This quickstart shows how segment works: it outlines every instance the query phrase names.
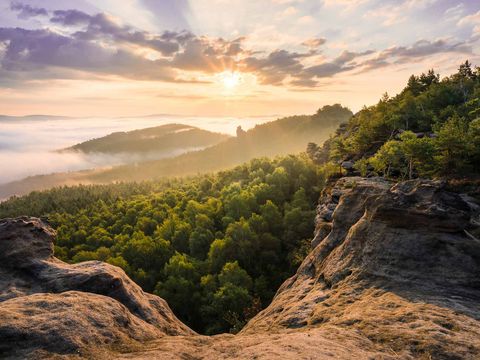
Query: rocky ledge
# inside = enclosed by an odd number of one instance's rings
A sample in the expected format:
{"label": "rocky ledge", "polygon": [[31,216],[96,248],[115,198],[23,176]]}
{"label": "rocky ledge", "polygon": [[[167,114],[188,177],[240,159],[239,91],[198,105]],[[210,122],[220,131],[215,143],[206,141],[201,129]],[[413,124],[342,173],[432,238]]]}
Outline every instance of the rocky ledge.
{"label": "rocky ledge", "polygon": [[168,335],[189,335],[195,334],[175,317],[164,300],[156,296],[143,292],[120,268],[104,263],[95,261],[71,265],[65,263],[53,257],[53,243],[55,232],[37,218],[23,218],[0,220],[0,356],[22,358],[28,355],[37,358],[45,354],[71,354],[86,355],[96,348],[114,346],[129,346]]}
{"label": "rocky ledge", "polygon": [[320,328],[328,326],[352,330],[370,342],[371,346],[393,357],[405,359],[480,359],[480,241],[474,236],[480,224],[478,203],[467,196],[446,191],[444,182],[438,181],[416,180],[392,184],[380,178],[349,177],[340,179],[334,186],[323,194],[317,213],[315,238],[312,242],[314,248],[293,277],[286,281],[278,291],[271,305],[249,322],[242,333],[247,334],[266,331],[274,332],[287,328]]}
{"label": "rocky ledge", "polygon": [[447,191],[443,182],[419,180],[393,184],[379,178],[342,178],[323,194],[319,205],[312,251],[295,274],[282,285],[270,306],[253,318],[239,335],[199,336],[178,321],[162,299],[145,293],[118,268],[99,262],[89,262],[73,265],[66,264],[53,257],[54,232],[39,220],[28,218],[0,220],[0,358],[83,357],[145,359],[272,359],[352,359],[480,359],[480,243],[478,239],[480,206],[470,197]]}

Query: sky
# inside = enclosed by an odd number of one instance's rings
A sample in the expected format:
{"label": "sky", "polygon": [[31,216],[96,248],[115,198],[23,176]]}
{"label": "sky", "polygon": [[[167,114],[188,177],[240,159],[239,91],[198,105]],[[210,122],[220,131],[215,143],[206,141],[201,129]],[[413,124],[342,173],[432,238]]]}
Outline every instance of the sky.
{"label": "sky", "polygon": [[258,116],[307,114],[326,104],[340,103],[356,111],[365,105],[372,105],[386,92],[392,95],[401,90],[411,74],[418,74],[433,68],[443,76],[450,74],[466,59],[480,66],[480,1],[472,0],[149,0],[0,0],[0,115],[46,114],[72,116],[139,116],[151,114],[169,114],[195,116]]}

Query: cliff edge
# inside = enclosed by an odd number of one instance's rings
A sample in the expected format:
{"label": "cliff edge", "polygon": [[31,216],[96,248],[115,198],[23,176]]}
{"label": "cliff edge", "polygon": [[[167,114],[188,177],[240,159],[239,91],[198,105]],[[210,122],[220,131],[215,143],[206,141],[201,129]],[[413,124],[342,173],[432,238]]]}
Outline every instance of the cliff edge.
{"label": "cliff edge", "polygon": [[135,346],[142,342],[169,335],[186,335],[195,333],[175,318],[164,299],[144,292],[119,268],[105,263],[94,261],[71,265],[65,263],[53,257],[53,243],[55,232],[37,218],[21,218],[0,220],[0,357],[22,358],[28,356],[35,358],[50,354],[68,354],[87,355],[103,348],[113,346],[128,347]]}
{"label": "cliff edge", "polygon": [[315,238],[312,242],[314,248],[293,277],[286,281],[278,291],[271,305],[248,323],[241,333],[246,334],[264,331],[273,332],[288,328],[304,329],[331,326],[353,330],[370,341],[373,347],[400,358],[465,359],[480,358],[480,241],[473,235],[480,225],[479,208],[475,201],[467,196],[446,191],[444,182],[438,181],[414,180],[393,185],[381,178],[348,177],[340,179],[333,188],[323,194],[317,213]]}

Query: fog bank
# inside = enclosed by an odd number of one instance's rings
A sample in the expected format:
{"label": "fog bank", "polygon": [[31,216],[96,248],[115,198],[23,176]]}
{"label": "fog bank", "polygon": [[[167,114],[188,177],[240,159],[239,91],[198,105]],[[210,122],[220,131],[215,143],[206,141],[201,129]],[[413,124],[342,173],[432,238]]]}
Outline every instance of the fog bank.
{"label": "fog bank", "polygon": [[[2,169],[0,173],[0,184],[35,175],[48,174],[56,172],[74,171],[138,161],[142,160],[139,156],[130,154],[107,155],[103,154],[59,153],[55,151],[90,139],[102,137],[113,132],[126,131],[157,126],[172,123],[191,125],[211,131],[220,132],[234,135],[237,125],[246,130],[258,124],[273,120],[272,118],[219,118],[183,117],[159,116],[157,117],[129,118],[114,119],[102,118],[28,120],[19,119],[0,120],[0,163]],[[165,153],[151,153],[147,155],[147,159],[158,159],[177,155],[185,152],[200,149],[180,148],[173,152]]]}

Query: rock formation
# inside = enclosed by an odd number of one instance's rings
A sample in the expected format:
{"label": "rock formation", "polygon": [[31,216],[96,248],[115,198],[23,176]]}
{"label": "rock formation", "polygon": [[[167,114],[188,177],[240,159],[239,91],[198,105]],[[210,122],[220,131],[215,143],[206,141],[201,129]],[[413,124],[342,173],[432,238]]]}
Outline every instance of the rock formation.
{"label": "rock formation", "polygon": [[371,346],[393,356],[402,358],[449,359],[480,358],[480,241],[469,233],[479,226],[478,208],[473,199],[446,191],[442,182],[414,180],[393,185],[380,178],[366,179],[353,177],[340,179],[334,187],[324,195],[318,210],[314,248],[294,276],[285,282],[278,291],[271,305],[251,320],[241,333],[276,332],[286,328],[300,328],[304,329],[331,326],[353,330],[371,342]]}
{"label": "rock formation", "polygon": [[0,221],[0,357],[23,358],[38,358],[56,355],[74,356],[79,355],[102,358],[156,359],[329,359],[476,359],[480,358],[480,242],[475,234],[480,224],[480,206],[470,197],[447,191],[443,182],[415,180],[394,184],[379,178],[342,178],[324,193],[319,205],[312,251],[295,274],[281,286],[270,306],[254,317],[238,335],[201,336],[194,333],[176,319],[162,299],[145,293],[118,268],[98,262],[69,265],[54,258],[52,248],[53,231],[36,219],[21,218]]}
{"label": "rock formation", "polygon": [[194,333],[175,317],[164,300],[156,296],[145,293],[120,269],[108,264],[95,261],[69,265],[53,257],[53,247],[54,231],[39,220],[31,218],[19,218],[0,221],[0,356],[24,357],[29,354],[34,358],[38,358],[43,352],[63,354],[86,354],[99,347],[111,345],[127,346],[168,335],[188,335]]}

